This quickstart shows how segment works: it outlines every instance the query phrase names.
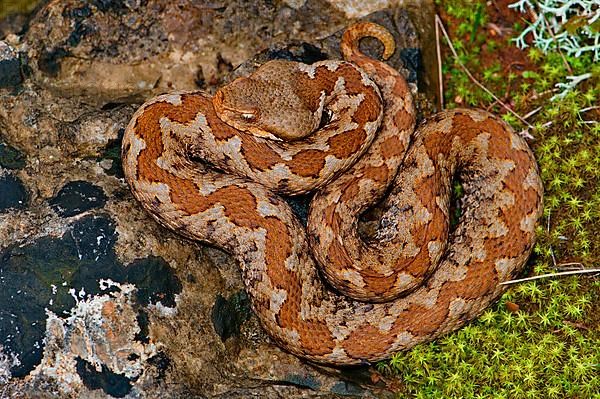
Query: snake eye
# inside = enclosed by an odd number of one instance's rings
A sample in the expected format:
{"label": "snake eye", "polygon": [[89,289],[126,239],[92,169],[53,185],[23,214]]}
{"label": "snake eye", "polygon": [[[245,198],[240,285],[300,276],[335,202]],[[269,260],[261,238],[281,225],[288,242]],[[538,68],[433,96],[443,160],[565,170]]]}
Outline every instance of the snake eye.
{"label": "snake eye", "polygon": [[242,118],[248,121],[255,119],[255,114],[251,113],[243,113],[242,116]]}

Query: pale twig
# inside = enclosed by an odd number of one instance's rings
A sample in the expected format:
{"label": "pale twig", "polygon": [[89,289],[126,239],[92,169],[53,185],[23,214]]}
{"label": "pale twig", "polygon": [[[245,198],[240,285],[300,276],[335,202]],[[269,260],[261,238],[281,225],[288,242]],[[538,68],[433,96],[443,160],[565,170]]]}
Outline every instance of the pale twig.
{"label": "pale twig", "polygon": [[555,41],[557,50],[570,74],[574,74],[572,69],[566,58],[562,52],[559,44],[547,20],[547,19],[544,18],[545,27],[550,34],[553,40]]}
{"label": "pale twig", "polygon": [[[551,245],[549,247],[550,253],[553,263],[553,264],[555,268],[557,264],[553,249]],[[550,233],[550,229],[551,223],[550,224],[551,214],[551,210],[548,214],[547,221],[547,232]]]}
{"label": "pale twig", "polygon": [[486,87],[475,78],[462,62],[459,57],[448,34],[443,25],[441,18],[436,13],[435,19],[436,25],[438,25],[440,30],[444,36],[453,55],[456,61],[461,68],[466,74],[477,86],[483,90],[488,94],[495,100],[504,108],[518,119],[530,129],[534,129],[534,127],[530,124],[522,117],[503,102],[493,93]]}
{"label": "pale twig", "polygon": [[507,281],[500,283],[500,285],[506,285],[535,280],[540,279],[552,277],[557,277],[569,275],[583,274],[596,273],[600,273],[600,269],[579,269],[581,270],[576,270],[556,273],[552,273],[536,276],[519,279]]}
{"label": "pale twig", "polygon": [[555,93],[559,91],[560,90],[556,88],[552,88],[539,93],[535,93],[531,95],[528,99],[531,100],[535,100],[550,93]]}
{"label": "pale twig", "polygon": [[441,51],[441,47],[439,33],[439,26],[436,22],[435,26],[436,46],[436,51],[438,66],[438,73],[439,91],[439,95],[440,109],[444,111],[444,94],[443,81],[442,66]]}
{"label": "pale twig", "polygon": [[588,107],[582,109],[577,113],[582,113],[597,109],[600,109],[600,106],[592,106]]}
{"label": "pale twig", "polygon": [[529,118],[540,111],[542,108],[543,107],[539,107],[535,109],[523,116],[524,119],[528,119]]}
{"label": "pale twig", "polygon": [[553,263],[553,265],[556,269],[557,265],[556,258],[552,247],[550,244],[549,248],[551,256]]}
{"label": "pale twig", "polygon": [[498,103],[499,102],[495,101],[486,107],[486,111],[490,111],[493,107],[497,105]]}
{"label": "pale twig", "polygon": [[[562,270],[585,270],[585,266],[582,263],[578,262],[566,262],[568,263],[563,263],[556,265],[556,268]],[[574,267],[574,266],[578,266],[579,267]]]}

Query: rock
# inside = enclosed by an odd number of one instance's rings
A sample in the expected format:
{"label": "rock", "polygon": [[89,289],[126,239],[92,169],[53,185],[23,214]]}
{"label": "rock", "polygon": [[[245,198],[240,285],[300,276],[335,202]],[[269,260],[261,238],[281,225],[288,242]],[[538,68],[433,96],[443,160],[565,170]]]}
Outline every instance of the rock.
{"label": "rock", "polygon": [[41,362],[31,374],[40,379],[44,378],[55,380],[61,384],[63,393],[73,393],[76,386],[82,385],[90,391],[102,390],[105,397],[123,397],[131,391],[136,391],[132,384],[143,373],[145,362],[157,353],[154,345],[136,340],[136,335],[140,329],[136,320],[136,312],[133,299],[134,286],[128,284],[122,285],[108,281],[102,281],[104,290],[118,286],[118,292],[86,297],[80,294],[75,296],[77,301],[66,317],[60,317],[49,310],[46,325],[46,339],[45,355]]}
{"label": "rock", "polygon": [[[31,64],[36,82],[51,90],[62,94],[86,96],[88,101],[98,104],[108,101],[122,101],[139,100],[164,91],[195,88],[198,81],[216,85],[227,70],[227,65],[238,65],[265,47],[264,43],[276,38],[279,43],[293,39],[308,42],[331,35],[345,26],[345,19],[340,13],[332,12],[332,7],[351,5],[351,1],[327,3],[323,0],[287,3],[277,6],[270,2],[256,2],[249,4],[238,1],[202,4],[186,2],[179,7],[171,7],[168,0],[149,0],[143,7],[132,1],[108,6],[101,2],[83,3],[77,0],[65,0],[42,9],[32,20],[24,41],[28,44],[28,58],[38,61]],[[432,24],[433,8],[429,1],[412,1],[417,24]],[[374,1],[362,16],[395,3],[394,1]],[[426,79],[428,85],[435,87],[435,73]],[[429,30],[418,28],[421,35],[428,34]],[[347,18],[354,18],[359,15],[350,14]]]}
{"label": "rock", "polygon": [[340,1],[328,0],[329,3],[338,10],[344,13],[347,18],[360,18],[382,9],[391,8],[400,6],[404,7],[408,7],[412,5],[423,6],[424,2],[416,0],[372,0],[348,0]]}
{"label": "rock", "polygon": [[2,194],[0,197],[0,213],[6,212],[11,209],[24,209],[27,205],[28,196],[27,191],[21,180],[17,177],[11,174],[0,176],[0,193]]}
{"label": "rock", "polygon": [[250,303],[245,291],[239,291],[226,300],[222,295],[217,295],[211,314],[211,317],[215,331],[219,335],[223,341],[232,336],[239,334],[241,325],[249,319],[251,310]]}
{"label": "rock", "polygon": [[22,83],[22,79],[20,69],[21,65],[18,55],[13,48],[3,41],[0,41],[0,88],[4,88],[15,87]]}
{"label": "rock", "polygon": [[126,274],[125,281],[136,286],[136,299],[138,303],[144,306],[161,304],[163,307],[171,308],[176,306],[175,296],[182,291],[182,285],[180,281],[173,273],[168,263],[160,257],[151,256],[146,258],[136,260],[130,263],[126,268]]}
{"label": "rock", "polygon": [[4,348],[19,359],[20,365],[11,369],[13,376],[25,376],[42,361],[43,341],[45,337],[44,327],[48,310],[60,316],[68,313],[81,299],[92,297],[105,291],[98,282],[104,279],[119,283],[135,284],[135,303],[145,306],[161,302],[166,307],[175,305],[175,295],[181,291],[181,286],[162,259],[154,257],[136,260],[129,268],[119,262],[114,251],[117,236],[113,221],[105,215],[85,217],[75,222],[61,238],[45,236],[25,246],[12,246],[0,252],[0,300],[8,314],[20,316],[14,319],[0,316],[0,341]]}
{"label": "rock", "polygon": [[1,12],[0,14],[0,39],[5,39],[9,36],[23,31],[23,29],[26,24],[28,19],[27,15],[21,14],[14,14],[7,18],[3,17]]}
{"label": "rock", "polygon": [[29,46],[28,57],[38,61],[32,63],[34,77],[36,81],[55,92],[82,95],[96,103],[112,100],[142,99],[154,94],[168,90],[193,88],[199,72],[211,82],[223,75],[220,64],[240,64],[276,35],[285,38],[295,34],[308,39],[315,38],[310,32],[330,33],[333,25],[343,21],[333,14],[327,15],[328,22],[323,18],[320,1],[305,5],[300,11],[290,7],[276,7],[270,2],[240,2],[210,3],[182,2],[179,7],[173,7],[170,1],[160,0],[117,2],[96,1],[87,3],[76,0],[66,0],[46,6],[30,21],[30,27],[24,39]]}
{"label": "rock", "polygon": [[112,372],[103,365],[101,366],[101,370],[99,373],[92,364],[80,358],[77,358],[77,373],[86,387],[91,390],[96,390],[101,389],[112,397],[121,398],[125,396],[130,392],[132,387],[130,380],[123,376]]}
{"label": "rock", "polygon": [[[119,143],[130,118],[140,102],[161,91],[202,88],[209,91],[270,59],[281,58],[307,62],[339,57],[339,37],[350,21],[339,7],[324,0],[196,2],[157,0],[62,0],[48,2],[30,19],[29,28],[20,36],[11,35],[10,46],[29,69],[19,84],[0,91],[0,303],[5,311],[0,317],[0,383],[6,381],[2,392],[9,397],[68,397],[211,398],[390,397],[385,384],[371,382],[372,367],[350,372],[309,364],[279,349],[268,337],[249,308],[237,264],[224,252],[188,241],[156,224],[133,198],[122,174]],[[391,28],[400,48],[389,63],[406,74],[414,91],[433,86],[435,72],[427,61],[429,38],[423,17],[399,9],[377,12],[366,17]],[[310,196],[287,199],[301,220],[305,218]],[[362,49],[376,57],[380,48],[375,40],[363,40]]]}
{"label": "rock", "polygon": [[26,164],[24,155],[18,150],[13,147],[9,146],[4,143],[0,143],[0,167],[8,169],[22,169]]}
{"label": "rock", "polygon": [[85,181],[74,181],[65,185],[49,203],[54,210],[62,217],[70,217],[91,209],[101,207],[106,203],[107,198],[102,188]]}

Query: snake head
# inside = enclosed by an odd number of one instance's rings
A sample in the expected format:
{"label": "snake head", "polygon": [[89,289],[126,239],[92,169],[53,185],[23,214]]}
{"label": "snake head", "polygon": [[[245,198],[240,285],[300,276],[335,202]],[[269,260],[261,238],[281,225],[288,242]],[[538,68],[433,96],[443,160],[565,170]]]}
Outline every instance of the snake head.
{"label": "snake head", "polygon": [[[227,86],[217,90],[213,99],[213,105],[218,116],[225,123],[239,130],[248,132],[258,137],[262,137],[277,140],[282,140],[268,131],[261,127],[260,120],[260,109],[256,108],[254,103],[247,98],[242,98],[231,90]],[[234,84],[239,88],[239,86],[244,86],[243,83],[234,81],[230,86]]]}
{"label": "snake head", "polygon": [[290,141],[306,137],[315,131],[319,125],[322,116],[314,109],[323,109],[319,105],[307,104],[307,100],[298,89],[297,74],[298,74],[297,63],[285,61],[270,61],[262,66],[250,76],[239,78],[218,90],[213,98],[213,105],[218,116],[225,123],[239,130],[248,132],[256,136],[279,140],[286,140]]}

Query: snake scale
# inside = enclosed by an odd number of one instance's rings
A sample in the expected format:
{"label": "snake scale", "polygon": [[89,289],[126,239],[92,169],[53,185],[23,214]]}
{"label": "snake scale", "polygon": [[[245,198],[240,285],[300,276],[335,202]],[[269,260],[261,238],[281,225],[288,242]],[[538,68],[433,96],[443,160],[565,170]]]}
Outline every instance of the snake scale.
{"label": "snake scale", "polygon": [[[269,335],[288,352],[317,362],[339,365],[363,364],[376,361],[456,329],[477,316],[504,291],[500,283],[521,272],[534,243],[534,228],[542,208],[542,185],[534,158],[525,141],[500,119],[482,110],[457,109],[436,114],[415,128],[415,111],[407,83],[396,70],[359,52],[358,43],[362,37],[373,36],[384,44],[384,59],[394,53],[394,39],[386,29],[373,23],[358,23],[345,30],[341,46],[345,61],[323,61],[310,65],[275,59],[263,65],[250,76],[237,79],[218,90],[214,96],[201,92],[182,92],[158,96],[141,106],[127,126],[121,149],[125,176],[136,198],[158,222],[188,238],[218,246],[233,255],[239,263],[252,306]],[[303,227],[280,194],[291,195],[317,191],[310,205],[307,228]],[[362,237],[358,232],[358,220],[365,211],[377,203],[384,209],[374,237]],[[462,214],[455,228],[449,228],[449,208],[452,180],[457,177],[465,188],[461,203]]]}

